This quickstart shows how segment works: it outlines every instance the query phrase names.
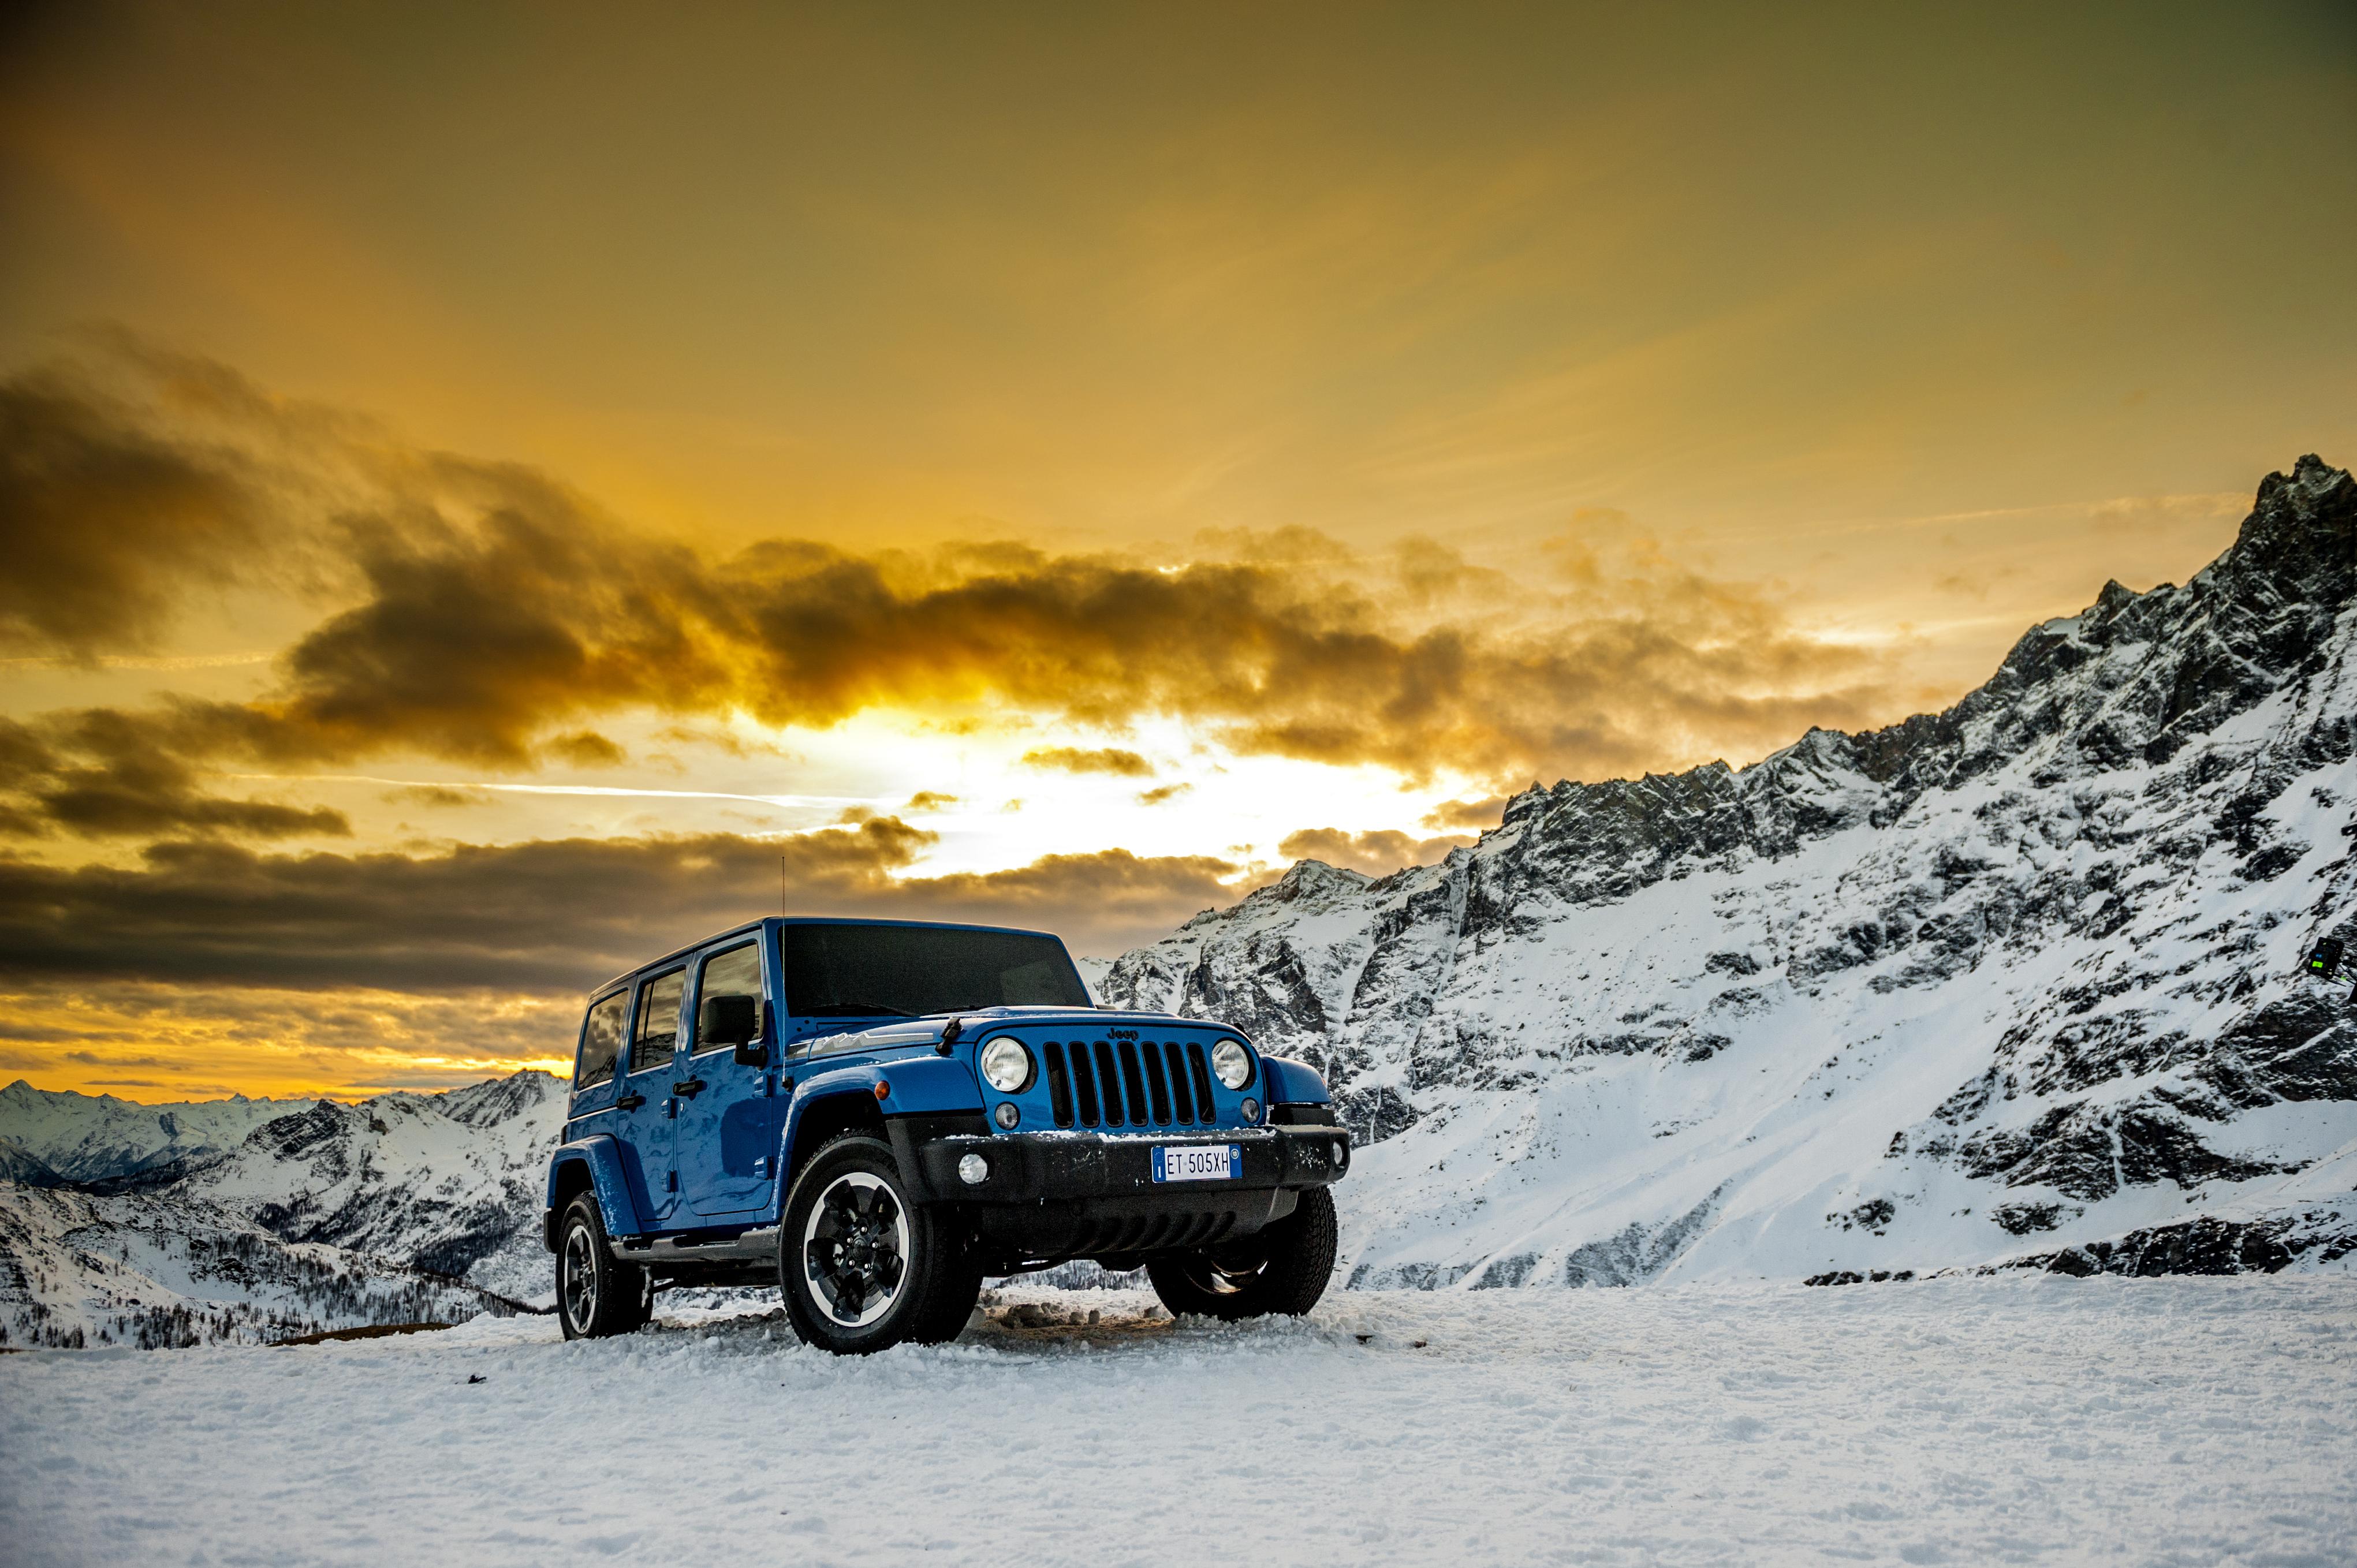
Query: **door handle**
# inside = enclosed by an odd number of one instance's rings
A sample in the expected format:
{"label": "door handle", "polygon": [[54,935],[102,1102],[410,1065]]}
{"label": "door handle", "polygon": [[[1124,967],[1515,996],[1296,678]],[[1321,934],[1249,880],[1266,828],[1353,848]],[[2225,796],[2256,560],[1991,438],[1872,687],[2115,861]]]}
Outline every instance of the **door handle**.
{"label": "door handle", "polygon": [[619,1097],[614,1103],[617,1109],[627,1111],[638,1109],[646,1102],[643,1095],[633,1092]]}
{"label": "door handle", "polygon": [[699,1078],[692,1078],[673,1083],[672,1093],[682,1098],[691,1098],[699,1093],[705,1086],[705,1081]]}

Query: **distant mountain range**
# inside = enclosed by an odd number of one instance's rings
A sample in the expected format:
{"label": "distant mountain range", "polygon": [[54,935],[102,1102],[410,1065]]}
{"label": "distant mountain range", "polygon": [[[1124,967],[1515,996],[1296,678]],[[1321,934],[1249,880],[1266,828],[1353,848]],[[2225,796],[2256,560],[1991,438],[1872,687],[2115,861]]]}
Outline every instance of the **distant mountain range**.
{"label": "distant mountain range", "polygon": [[[2030,629],[1987,683],[1949,710],[1863,735],[1817,731],[1754,766],[1529,790],[1476,845],[1379,880],[1314,862],[1089,976],[1104,1002],[1231,1018],[1267,1047],[1320,1065],[1367,1150],[1343,1194],[1347,1278],[1357,1286],[1542,1287],[1749,1276],[1844,1283],[1985,1266],[2141,1273],[2357,1266],[2357,1010],[2296,970],[2315,938],[2337,932],[2357,948],[2357,481],[2311,456],[2266,481],[2234,545],[2189,584],[2136,594],[2111,584],[2084,613]],[[390,1094],[352,1105],[242,1101],[157,1107],[12,1085],[0,1092],[0,1326],[8,1343],[187,1343],[546,1305],[551,1284],[537,1230],[543,1161],[563,1122],[564,1085],[534,1071],[438,1095]]]}
{"label": "distant mountain range", "polygon": [[1100,986],[1107,1002],[1226,1018],[1324,1068],[1369,1152],[1343,1208],[1353,1283],[1510,1286],[1738,1276],[1846,1279],[2001,1264],[2128,1273],[2352,1266],[2357,1243],[2357,1012],[2296,968],[2318,936],[2355,937],[2357,483],[2313,456],[2266,479],[2233,545],[2188,584],[2136,594],[2112,583],[2085,612],[2029,629],[1989,682],[1950,710],[1861,735],[1816,731],[1754,766],[1531,789],[1473,847],[1379,880],[1315,863],[1116,961]]}
{"label": "distant mountain range", "polygon": [[537,1228],[545,1158],[563,1122],[565,1086],[536,1070],[440,1094],[392,1093],[352,1104],[244,1101],[150,1106],[13,1084],[0,1094],[0,1326],[8,1344],[156,1344],[262,1339],[380,1323],[447,1320],[548,1304],[553,1287]]}

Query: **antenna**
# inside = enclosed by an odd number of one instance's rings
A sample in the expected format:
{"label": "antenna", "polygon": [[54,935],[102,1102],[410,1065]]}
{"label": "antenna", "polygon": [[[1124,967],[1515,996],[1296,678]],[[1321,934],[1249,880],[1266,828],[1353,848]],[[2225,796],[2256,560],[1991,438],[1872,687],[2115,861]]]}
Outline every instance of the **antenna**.
{"label": "antenna", "polygon": [[786,857],[780,854],[779,860],[780,897],[780,912],[781,916],[789,914],[788,900],[788,884]]}

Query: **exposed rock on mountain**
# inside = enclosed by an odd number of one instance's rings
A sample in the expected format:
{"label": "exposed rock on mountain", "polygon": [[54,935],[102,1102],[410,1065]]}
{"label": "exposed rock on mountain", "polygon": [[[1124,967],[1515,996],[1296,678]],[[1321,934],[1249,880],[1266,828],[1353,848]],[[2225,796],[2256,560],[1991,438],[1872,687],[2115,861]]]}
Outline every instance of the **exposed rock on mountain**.
{"label": "exposed rock on mountain", "polygon": [[2111,583],[2084,613],[2030,629],[1987,683],[1950,710],[1861,735],[1817,731],[1755,766],[1529,790],[1475,846],[1378,881],[1316,863],[1117,961],[1100,985],[1107,1002],[1222,1016],[1326,1069],[1355,1130],[1381,1144],[1362,1161],[1346,1240],[1360,1283],[1577,1284],[1708,1275],[1867,1275],[2011,1262],[2077,1272],[2346,1265],[2357,1235],[2357,1012],[2295,971],[2315,937],[2357,931],[2352,725],[2357,725],[2357,482],[2309,456],[2266,480],[2233,546],[2190,583],[2136,594]]}

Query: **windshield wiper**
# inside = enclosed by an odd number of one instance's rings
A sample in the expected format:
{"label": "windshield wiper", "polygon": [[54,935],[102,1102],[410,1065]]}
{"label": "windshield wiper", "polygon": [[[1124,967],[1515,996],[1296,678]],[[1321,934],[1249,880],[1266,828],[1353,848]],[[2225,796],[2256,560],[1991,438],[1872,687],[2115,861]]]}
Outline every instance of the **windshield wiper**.
{"label": "windshield wiper", "polygon": [[848,1001],[811,1009],[806,1015],[814,1017],[828,1016],[886,1015],[908,1018],[919,1015],[905,1010],[866,1002]]}

